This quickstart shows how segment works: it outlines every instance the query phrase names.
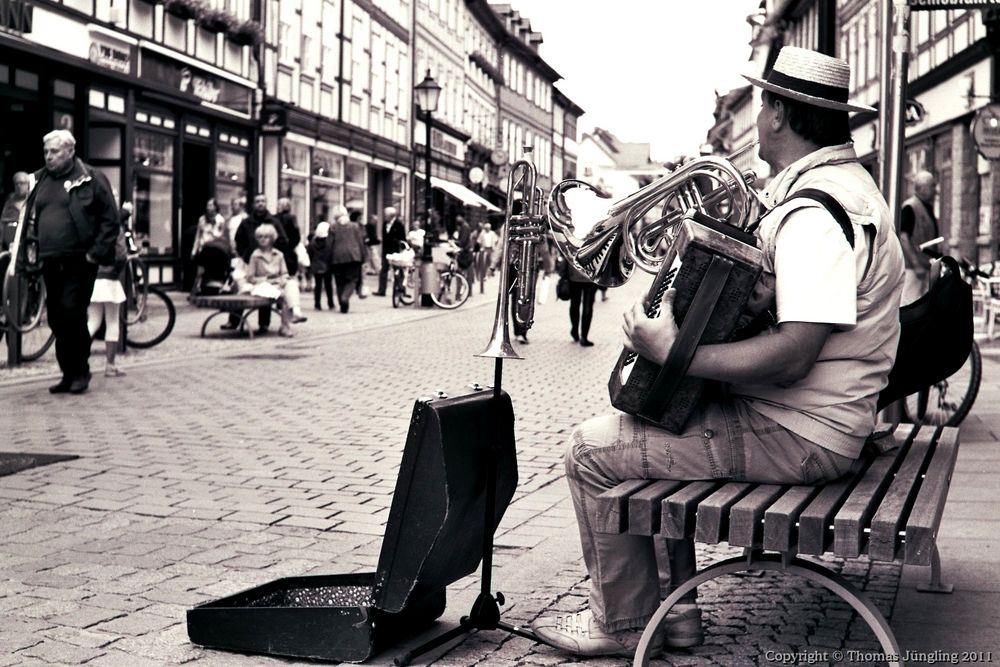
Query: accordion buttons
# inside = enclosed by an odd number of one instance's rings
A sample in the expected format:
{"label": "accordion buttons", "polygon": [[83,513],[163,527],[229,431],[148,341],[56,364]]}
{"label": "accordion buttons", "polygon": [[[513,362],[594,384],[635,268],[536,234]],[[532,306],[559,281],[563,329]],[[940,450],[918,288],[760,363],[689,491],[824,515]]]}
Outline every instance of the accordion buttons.
{"label": "accordion buttons", "polygon": [[711,439],[714,435],[714,431],[710,430],[712,429],[706,429],[704,433],[704,438]]}

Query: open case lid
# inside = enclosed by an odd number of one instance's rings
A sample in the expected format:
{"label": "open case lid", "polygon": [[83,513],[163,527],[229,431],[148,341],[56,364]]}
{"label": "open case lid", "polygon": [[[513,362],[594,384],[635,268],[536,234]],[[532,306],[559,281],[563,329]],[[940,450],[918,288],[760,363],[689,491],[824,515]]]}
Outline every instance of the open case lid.
{"label": "open case lid", "polygon": [[510,397],[504,392],[496,401],[491,390],[479,390],[465,395],[416,401],[389,514],[376,574],[374,607],[391,612],[399,612],[411,597],[416,599],[429,592],[441,589],[476,570],[482,558],[484,527],[486,520],[486,485],[491,445],[495,447],[496,475],[497,484],[491,531],[495,531],[517,486],[517,469],[513,425],[513,411]]}

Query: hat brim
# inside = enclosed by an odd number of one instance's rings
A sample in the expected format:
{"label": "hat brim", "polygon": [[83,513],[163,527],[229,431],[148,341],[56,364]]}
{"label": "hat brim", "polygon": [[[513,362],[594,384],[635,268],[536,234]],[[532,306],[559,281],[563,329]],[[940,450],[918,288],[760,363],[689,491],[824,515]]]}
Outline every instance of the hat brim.
{"label": "hat brim", "polygon": [[872,112],[877,110],[873,107],[859,104],[843,103],[813,96],[779,86],[758,78],[747,75],[741,75],[754,85],[766,90],[815,106],[835,110],[858,112]]}

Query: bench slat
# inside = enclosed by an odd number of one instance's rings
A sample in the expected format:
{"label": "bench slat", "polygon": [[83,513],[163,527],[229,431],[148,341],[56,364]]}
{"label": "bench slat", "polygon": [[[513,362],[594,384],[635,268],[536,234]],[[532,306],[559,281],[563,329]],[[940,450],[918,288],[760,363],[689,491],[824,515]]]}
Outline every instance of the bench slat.
{"label": "bench slat", "polygon": [[855,558],[859,556],[864,545],[864,530],[867,526],[871,516],[880,503],[883,496],[891,481],[897,458],[902,450],[894,450],[875,459],[834,517],[834,554],[846,558]]}
{"label": "bench slat", "polygon": [[957,455],[959,440],[959,429],[951,427],[943,428],[920,490],[906,525],[905,536],[904,562],[908,564],[921,565],[930,565],[936,539]]}
{"label": "bench slat", "polygon": [[662,500],[678,490],[687,483],[670,480],[660,480],[642,489],[630,497],[628,503],[628,533],[636,535],[656,535],[660,529]]}
{"label": "bench slat", "polygon": [[801,514],[799,518],[798,537],[798,551],[803,554],[822,555],[830,541],[828,529],[834,515],[857,481],[864,472],[864,467],[853,475],[847,476],[824,486]]}
{"label": "bench slat", "polygon": [[933,432],[930,428],[924,428],[917,435],[899,467],[883,500],[871,521],[868,551],[869,557],[874,560],[893,561],[901,542],[900,532],[904,524],[906,514],[912,506],[921,485],[921,472],[925,469],[931,448]]}
{"label": "bench slat", "polygon": [[754,485],[746,483],[731,482],[726,484],[700,503],[697,510],[697,522],[695,536],[696,541],[708,544],[716,544],[727,539],[729,523],[729,510],[738,501],[748,494]]}
{"label": "bench slat", "polygon": [[729,517],[729,530],[728,541],[730,545],[746,547],[759,548],[763,542],[763,519],[765,512],[786,490],[786,486],[760,484],[751,490],[746,496],[733,505]]}
{"label": "bench slat", "polygon": [[795,486],[788,489],[785,494],[766,510],[764,514],[763,537],[763,549],[792,554],[797,550],[799,516],[808,503],[816,496],[819,491],[818,487],[804,486]]}
{"label": "bench slat", "polygon": [[635,479],[622,482],[597,497],[597,507],[596,530],[601,533],[621,534],[626,532],[628,528],[628,503],[630,495],[649,485],[651,480]]}
{"label": "bench slat", "polygon": [[701,481],[691,483],[663,500],[661,504],[661,534],[667,538],[676,539],[687,538],[695,533],[695,517],[698,507],[698,503],[717,489],[722,484],[718,482]]}

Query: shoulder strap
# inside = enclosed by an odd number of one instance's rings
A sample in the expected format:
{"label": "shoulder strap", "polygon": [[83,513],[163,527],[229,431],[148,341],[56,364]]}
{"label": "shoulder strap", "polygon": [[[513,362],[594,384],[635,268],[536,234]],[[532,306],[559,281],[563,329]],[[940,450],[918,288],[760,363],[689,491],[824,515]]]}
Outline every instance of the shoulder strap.
{"label": "shoulder strap", "polygon": [[855,244],[855,236],[853,226],[847,213],[843,207],[833,196],[826,192],[815,188],[806,188],[794,192],[785,200],[786,202],[796,198],[805,198],[810,199],[819,203],[830,213],[840,226],[851,247],[854,248]]}

